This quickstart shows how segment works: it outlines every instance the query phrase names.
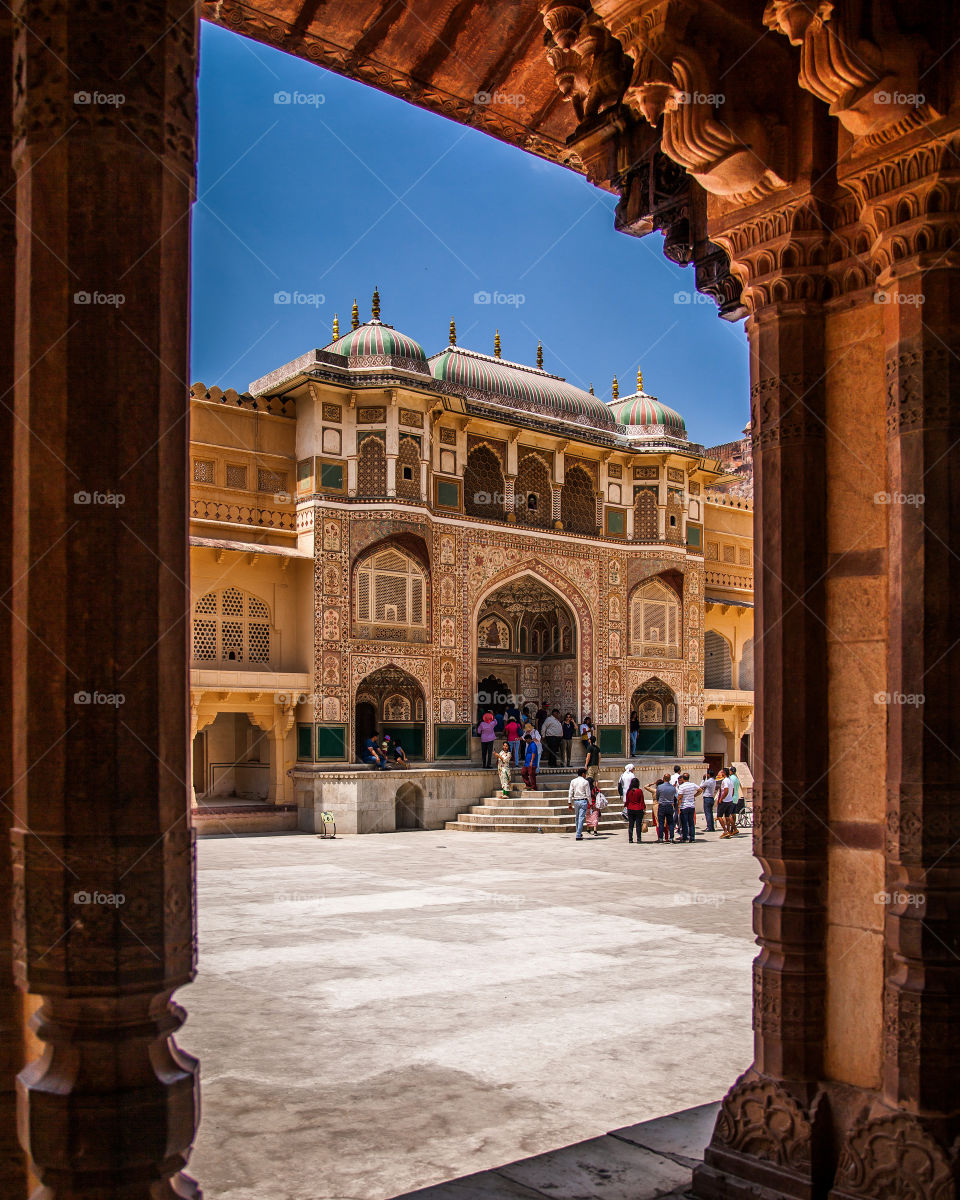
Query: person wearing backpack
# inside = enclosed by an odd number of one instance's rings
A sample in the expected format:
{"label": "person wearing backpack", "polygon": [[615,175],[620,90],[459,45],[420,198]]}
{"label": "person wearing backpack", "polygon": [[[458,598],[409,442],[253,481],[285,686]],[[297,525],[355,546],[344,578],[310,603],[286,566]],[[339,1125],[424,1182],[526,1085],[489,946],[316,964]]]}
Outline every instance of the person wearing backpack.
{"label": "person wearing backpack", "polygon": [[634,829],[636,830],[636,840],[639,845],[641,839],[645,809],[645,802],[642,789],[639,781],[635,776],[631,776],[631,781],[628,786],[625,798],[625,802],[628,818],[628,841],[632,844]]}

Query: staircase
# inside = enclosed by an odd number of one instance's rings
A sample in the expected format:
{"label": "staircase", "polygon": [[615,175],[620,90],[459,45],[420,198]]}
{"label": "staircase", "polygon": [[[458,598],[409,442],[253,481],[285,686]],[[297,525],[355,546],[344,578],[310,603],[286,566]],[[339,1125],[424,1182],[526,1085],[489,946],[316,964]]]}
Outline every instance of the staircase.
{"label": "staircase", "polygon": [[[445,829],[453,831],[476,832],[546,833],[574,833],[576,824],[575,815],[567,809],[569,769],[563,776],[562,787],[558,771],[557,787],[550,787],[551,779],[546,773],[538,779],[539,788],[535,791],[526,790],[521,783],[511,783],[509,799],[498,794],[490,796],[461,813],[456,820],[446,822]],[[600,816],[599,831],[608,832],[626,829],[626,824],[621,817],[622,803],[618,795],[616,779],[601,778],[598,785],[608,801],[608,806]]]}

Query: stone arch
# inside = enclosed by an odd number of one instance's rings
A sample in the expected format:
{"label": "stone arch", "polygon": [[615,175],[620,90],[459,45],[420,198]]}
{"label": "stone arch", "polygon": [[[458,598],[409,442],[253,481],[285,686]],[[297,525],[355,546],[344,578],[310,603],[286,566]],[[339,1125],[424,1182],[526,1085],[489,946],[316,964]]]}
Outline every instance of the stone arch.
{"label": "stone arch", "polygon": [[504,496],[505,490],[503,472],[500,458],[486,442],[472,447],[468,453],[463,485],[464,499],[464,511],[469,515],[503,520],[504,515]]}
{"label": "stone arch", "polygon": [[681,600],[675,588],[664,578],[658,575],[638,583],[629,596],[628,605],[630,628],[630,655],[644,657],[652,655],[659,658],[679,658],[682,652],[683,638],[683,610]]}
{"label": "stone arch", "polygon": [[414,437],[404,436],[400,438],[396,467],[396,492],[398,497],[413,500],[422,500],[421,479],[420,445]]}
{"label": "stone arch", "polygon": [[677,733],[680,720],[679,706],[676,695],[672,688],[656,675],[650,675],[632,694],[629,708],[631,713],[636,713],[639,727],[636,743],[636,754],[676,755],[678,749]]}
{"label": "stone arch", "polygon": [[552,510],[552,487],[549,467],[541,455],[528,451],[518,463],[518,472],[515,485],[515,511],[518,522],[539,527],[549,528],[553,525]]}
{"label": "stone arch", "polygon": [[192,659],[199,664],[219,664],[235,669],[267,667],[276,656],[276,638],[272,625],[270,607],[266,602],[252,593],[233,586],[208,591],[196,598],[192,610]]}
{"label": "stone arch", "polygon": [[430,634],[430,569],[405,541],[391,537],[373,544],[357,555],[351,569],[350,612],[355,636],[378,636],[407,641],[428,641]]}
{"label": "stone arch", "polygon": [[564,483],[561,489],[561,521],[565,530],[586,534],[596,534],[597,530],[595,487],[589,473],[581,466],[575,465],[566,470]]}
{"label": "stone arch", "polygon": [[704,687],[710,689],[731,689],[733,685],[733,662],[731,646],[727,638],[714,630],[706,630],[704,637]]}
{"label": "stone arch", "polygon": [[383,438],[371,433],[362,436],[358,446],[357,494],[361,496],[385,497],[387,489],[386,452]]}
{"label": "stone arch", "polygon": [[424,793],[421,787],[410,781],[405,781],[397,790],[394,801],[395,811],[395,829],[399,831],[404,830],[419,830],[425,828],[424,819]]}
{"label": "stone arch", "polygon": [[658,500],[656,490],[652,488],[644,487],[638,489],[634,502],[634,540],[651,542],[659,540],[658,517]]}

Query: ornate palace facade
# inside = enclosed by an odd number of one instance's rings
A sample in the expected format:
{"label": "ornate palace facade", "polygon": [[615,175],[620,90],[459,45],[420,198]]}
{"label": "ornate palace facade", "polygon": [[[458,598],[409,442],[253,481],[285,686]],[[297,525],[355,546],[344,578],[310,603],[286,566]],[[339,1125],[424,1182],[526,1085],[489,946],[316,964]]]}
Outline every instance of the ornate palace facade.
{"label": "ornate palace facade", "polygon": [[[373,724],[401,740],[412,760],[468,760],[480,707],[503,708],[511,697],[593,717],[607,753],[627,753],[631,712],[640,720],[637,753],[738,758],[752,715],[752,515],[748,502],[709,491],[726,476],[721,465],[690,440],[682,417],[642,389],[606,402],[543,370],[504,359],[459,347],[452,324],[448,346],[429,357],[415,341],[380,321],[376,293],[372,319],[342,335],[254,382],[243,396],[198,384],[192,390],[192,539],[193,639],[191,694],[195,736],[194,787],[198,794],[248,793],[290,800],[286,770],[298,763],[349,763]],[[269,758],[252,726],[268,733]]]}

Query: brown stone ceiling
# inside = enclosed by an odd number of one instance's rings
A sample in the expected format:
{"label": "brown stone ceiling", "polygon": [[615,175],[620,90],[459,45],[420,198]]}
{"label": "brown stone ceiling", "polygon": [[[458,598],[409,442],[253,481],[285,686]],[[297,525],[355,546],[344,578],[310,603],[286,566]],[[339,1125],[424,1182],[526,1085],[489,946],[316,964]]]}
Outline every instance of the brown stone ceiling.
{"label": "brown stone ceiling", "polygon": [[536,0],[504,0],[493,5],[482,0],[355,0],[343,4],[326,0],[203,0],[201,12],[206,19],[467,125],[471,125],[538,155],[582,170],[579,160],[564,147],[577,122],[572,107],[561,99],[544,52],[544,28]]}

